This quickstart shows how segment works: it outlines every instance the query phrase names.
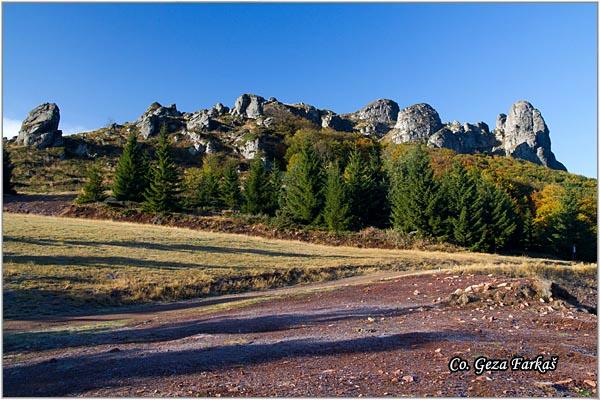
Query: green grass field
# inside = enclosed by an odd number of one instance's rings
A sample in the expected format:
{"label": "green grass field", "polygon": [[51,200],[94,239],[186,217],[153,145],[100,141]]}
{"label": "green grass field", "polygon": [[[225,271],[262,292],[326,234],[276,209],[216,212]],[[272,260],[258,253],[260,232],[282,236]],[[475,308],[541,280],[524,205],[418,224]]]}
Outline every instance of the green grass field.
{"label": "green grass field", "polygon": [[292,241],[273,240],[239,235],[204,232],[159,226],[5,213],[3,221],[3,239],[4,319],[20,319],[48,315],[70,314],[110,307],[158,301],[169,301],[338,278],[381,269],[428,269],[454,266],[509,265],[561,265],[566,263],[471,253],[451,253],[399,250],[366,249],[325,246]]}

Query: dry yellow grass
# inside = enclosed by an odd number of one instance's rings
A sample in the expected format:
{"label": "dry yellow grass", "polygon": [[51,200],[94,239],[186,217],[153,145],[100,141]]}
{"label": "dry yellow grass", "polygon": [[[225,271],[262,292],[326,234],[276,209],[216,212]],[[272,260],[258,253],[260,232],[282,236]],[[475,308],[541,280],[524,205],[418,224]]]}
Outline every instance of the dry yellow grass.
{"label": "dry yellow grass", "polygon": [[363,249],[347,247],[335,247],[230,234],[202,232],[179,228],[5,213],[3,223],[4,318],[16,318],[47,314],[71,313],[97,307],[114,306],[160,300],[166,301],[329,279],[352,275],[378,269],[427,269],[474,265],[492,265],[513,266],[532,263],[564,269],[565,262],[469,253],[450,253],[401,250]]}

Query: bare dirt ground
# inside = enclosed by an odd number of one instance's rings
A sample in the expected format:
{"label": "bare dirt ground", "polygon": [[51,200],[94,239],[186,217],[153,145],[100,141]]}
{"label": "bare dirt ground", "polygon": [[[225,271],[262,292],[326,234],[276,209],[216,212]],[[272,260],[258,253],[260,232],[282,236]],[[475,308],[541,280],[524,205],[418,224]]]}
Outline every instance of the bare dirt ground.
{"label": "bare dirt ground", "polygon": [[[597,316],[568,307],[551,307],[548,303],[519,301],[512,304],[478,301],[461,306],[439,302],[456,290],[479,284],[494,284],[499,290],[527,281],[487,275],[455,275],[451,272],[401,276],[389,272],[325,283],[146,307],[134,312],[27,321],[5,321],[3,337],[20,337],[4,355],[4,396],[424,396],[596,396],[597,334]],[[545,373],[516,371],[492,372],[478,376],[472,371],[449,373],[448,361],[457,355],[472,363],[477,356],[509,359],[517,354],[532,359],[538,355],[559,357],[556,370]]]}

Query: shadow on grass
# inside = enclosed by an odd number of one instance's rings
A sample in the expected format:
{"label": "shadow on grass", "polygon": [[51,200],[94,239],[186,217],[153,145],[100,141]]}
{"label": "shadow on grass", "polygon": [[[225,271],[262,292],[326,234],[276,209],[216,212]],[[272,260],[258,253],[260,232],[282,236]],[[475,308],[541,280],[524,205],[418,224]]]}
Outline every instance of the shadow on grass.
{"label": "shadow on grass", "polygon": [[22,243],[45,246],[58,246],[71,245],[91,247],[110,246],[164,251],[185,252],[193,253],[200,252],[230,254],[248,254],[275,257],[306,258],[356,258],[356,256],[311,254],[291,252],[283,252],[259,249],[237,248],[222,246],[193,245],[182,243],[165,244],[139,241],[93,241],[71,240],[37,239],[8,236],[4,236],[4,241]]}
{"label": "shadow on grass", "polygon": [[439,332],[415,332],[377,337],[365,337],[342,340],[317,340],[313,338],[282,341],[274,343],[223,345],[201,349],[172,351],[150,352],[135,349],[64,357],[34,364],[25,365],[5,366],[3,370],[4,396],[58,396],[75,395],[84,391],[113,386],[118,387],[127,386],[127,381],[142,378],[157,378],[219,370],[234,366],[249,366],[281,360],[302,357],[322,357],[345,354],[363,354],[392,351],[407,348],[413,348],[433,342],[475,340],[473,334],[457,331],[443,331]]}

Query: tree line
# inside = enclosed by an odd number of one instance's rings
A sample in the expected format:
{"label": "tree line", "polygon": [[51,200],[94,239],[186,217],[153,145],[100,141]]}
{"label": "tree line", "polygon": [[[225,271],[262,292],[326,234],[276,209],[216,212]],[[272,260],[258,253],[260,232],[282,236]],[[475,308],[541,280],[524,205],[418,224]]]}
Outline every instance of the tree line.
{"label": "tree line", "polygon": [[[336,232],[358,230],[370,226],[393,229],[406,234],[448,242],[476,251],[492,252],[515,251],[541,251],[567,258],[573,257],[573,246],[577,247],[577,258],[595,260],[595,222],[585,221],[581,212],[581,200],[574,191],[561,188],[551,193],[541,192],[533,202],[523,202],[475,168],[467,168],[456,160],[449,170],[441,174],[434,173],[428,153],[422,146],[413,146],[398,158],[384,157],[379,146],[351,146],[340,151],[324,153],[314,141],[300,138],[288,149],[286,169],[282,171],[276,161],[268,163],[259,157],[251,161],[249,169],[242,182],[236,161],[205,157],[201,168],[190,168],[182,175],[173,159],[167,134],[163,128],[159,136],[153,161],[143,153],[134,133],[130,135],[117,165],[111,190],[115,199],[141,202],[143,210],[154,213],[170,212],[200,208],[237,210],[249,214],[270,216],[277,225],[326,229]],[[102,201],[105,189],[97,167],[92,167],[78,202]]]}

